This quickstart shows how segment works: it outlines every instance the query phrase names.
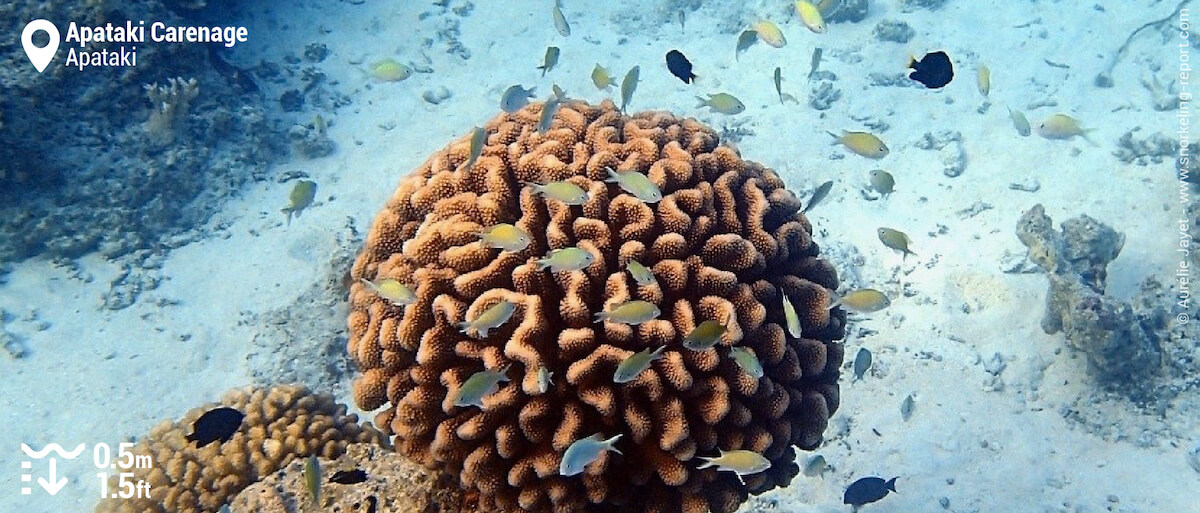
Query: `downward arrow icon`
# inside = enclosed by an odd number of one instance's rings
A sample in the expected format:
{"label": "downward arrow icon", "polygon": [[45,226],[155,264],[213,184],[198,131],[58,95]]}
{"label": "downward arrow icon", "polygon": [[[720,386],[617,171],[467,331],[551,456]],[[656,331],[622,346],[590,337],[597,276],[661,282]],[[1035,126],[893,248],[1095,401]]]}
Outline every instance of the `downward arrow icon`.
{"label": "downward arrow icon", "polygon": [[65,477],[56,479],[56,459],[52,457],[49,461],[49,480],[39,477],[38,482],[49,494],[53,496],[65,486],[68,480]]}

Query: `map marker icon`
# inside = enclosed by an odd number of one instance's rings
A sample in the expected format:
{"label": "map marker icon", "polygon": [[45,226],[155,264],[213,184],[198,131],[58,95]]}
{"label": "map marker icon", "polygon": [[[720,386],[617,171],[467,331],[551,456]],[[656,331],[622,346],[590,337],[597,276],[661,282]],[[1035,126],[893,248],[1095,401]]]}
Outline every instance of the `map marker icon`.
{"label": "map marker icon", "polygon": [[[23,47],[28,57],[39,73],[43,72],[56,53],[60,40],[60,35],[55,25],[46,19],[37,19],[30,22],[24,27],[21,38]],[[49,36],[49,41],[47,45],[39,48],[33,44],[33,34],[40,30],[45,31]]]}

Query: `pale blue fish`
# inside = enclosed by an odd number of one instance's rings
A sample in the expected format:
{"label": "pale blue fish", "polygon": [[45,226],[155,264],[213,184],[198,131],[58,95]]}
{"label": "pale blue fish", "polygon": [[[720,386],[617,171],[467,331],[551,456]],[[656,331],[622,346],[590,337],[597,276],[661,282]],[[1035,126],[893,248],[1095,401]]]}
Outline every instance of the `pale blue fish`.
{"label": "pale blue fish", "polygon": [[458,407],[475,406],[483,409],[482,398],[496,392],[499,388],[499,383],[510,381],[506,375],[511,365],[508,365],[497,371],[486,370],[477,372],[470,376],[455,393],[453,404]]}
{"label": "pale blue fish", "polygon": [[545,394],[553,383],[552,378],[553,374],[546,366],[540,366],[537,370],[537,387],[539,394]]}
{"label": "pale blue fish", "polygon": [[645,174],[635,171],[616,172],[611,168],[607,169],[609,177],[605,182],[610,183],[617,183],[621,189],[631,194],[638,199],[646,203],[656,203],[662,199],[662,194],[660,189]]}
{"label": "pale blue fish", "polygon": [[621,438],[622,434],[618,434],[606,440],[600,432],[587,437],[577,440],[570,445],[564,453],[559,469],[560,476],[572,476],[582,473],[586,466],[598,460],[604,452],[609,451],[624,454],[619,450],[615,448],[615,443]]}
{"label": "pale blue fish", "polygon": [[529,98],[534,97],[536,86],[525,90],[520,84],[509,87],[503,94],[501,100],[501,107],[505,112],[510,113],[516,112],[527,105]]}
{"label": "pale blue fish", "polygon": [[635,325],[647,322],[658,317],[662,313],[655,304],[642,300],[631,300],[616,306],[613,310],[609,311],[599,312],[595,314],[595,322],[600,322],[605,320],[616,323],[621,323]]}
{"label": "pale blue fish", "polygon": [[463,333],[467,333],[468,329],[473,329],[477,331],[479,338],[486,338],[489,331],[507,322],[512,316],[515,310],[515,304],[507,300],[503,300],[489,308],[482,313],[474,320],[469,322],[465,321],[459,323],[458,326]]}
{"label": "pale blue fish", "polygon": [[550,129],[555,115],[562,101],[556,97],[548,100],[544,103],[537,127],[538,134],[544,134]]}
{"label": "pale blue fish", "polygon": [[477,160],[481,153],[486,140],[486,131],[480,127],[475,127],[471,138],[469,152],[469,158],[457,171],[469,171]]}
{"label": "pale blue fish", "polygon": [[795,338],[800,338],[802,334],[802,330],[797,313],[793,304],[787,296],[783,293],[782,300],[786,323],[787,331]]}
{"label": "pale blue fish", "polygon": [[750,349],[739,346],[730,349],[730,356],[747,374],[756,379],[761,378],[764,374],[764,370],[761,363],[754,353]]}
{"label": "pale blue fish", "polygon": [[628,382],[637,378],[641,373],[650,368],[652,362],[660,358],[665,350],[666,346],[661,346],[652,351],[648,348],[629,356],[619,364],[614,374],[614,383],[620,384]]}
{"label": "pale blue fish", "polygon": [[590,265],[595,261],[595,257],[588,251],[575,245],[574,247],[564,248],[552,251],[544,258],[537,261],[539,265],[539,270],[548,268],[553,272],[574,271],[583,269]]}

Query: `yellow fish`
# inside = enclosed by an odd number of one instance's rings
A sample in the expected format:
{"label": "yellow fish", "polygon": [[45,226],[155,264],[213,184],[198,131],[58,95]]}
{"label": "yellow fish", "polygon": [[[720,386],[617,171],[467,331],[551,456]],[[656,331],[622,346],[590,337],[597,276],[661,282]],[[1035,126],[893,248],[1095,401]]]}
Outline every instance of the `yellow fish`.
{"label": "yellow fish", "polygon": [[475,373],[466,380],[454,395],[453,405],[458,407],[473,406],[483,408],[482,398],[496,392],[499,387],[499,383],[509,381],[506,374],[511,364],[497,371],[486,370]]}
{"label": "yellow fish", "polygon": [[783,48],[786,44],[786,40],[782,32],[776,24],[768,20],[763,20],[754,24],[752,28],[763,42],[775,48]]}
{"label": "yellow fish", "polygon": [[983,96],[988,97],[990,90],[990,69],[985,65],[980,65],[977,71],[977,85],[980,92]]}
{"label": "yellow fish", "polygon": [[739,114],[745,110],[745,105],[737,98],[732,95],[725,93],[717,93],[715,94],[710,94],[707,100],[698,96],[695,98],[700,102],[696,107],[698,108],[707,106],[714,112],[730,115]]}
{"label": "yellow fish", "polygon": [[613,310],[595,313],[595,322],[608,321],[616,323],[621,323],[635,325],[641,324],[657,318],[661,313],[659,309],[655,304],[642,300],[631,300],[616,306]]}
{"label": "yellow fish", "polygon": [[635,171],[617,172],[608,167],[609,178],[604,181],[608,183],[617,183],[621,189],[631,194],[638,199],[646,203],[656,203],[663,198],[661,191],[645,174]]}
{"label": "yellow fish", "polygon": [[726,326],[721,322],[714,320],[705,320],[693,329],[683,340],[682,344],[685,348],[697,351],[705,350],[713,347],[717,344],[721,337],[727,330]]}
{"label": "yellow fish", "polygon": [[902,252],[902,258],[909,254],[917,255],[908,248],[912,241],[908,235],[903,232],[885,227],[877,228],[877,234],[882,243],[889,248]]}
{"label": "yellow fish", "polygon": [[374,64],[371,68],[371,75],[378,80],[388,82],[396,82],[405,80],[411,76],[412,70],[408,67],[390,58],[388,58]]}
{"label": "yellow fish", "polygon": [[810,31],[820,34],[826,32],[826,25],[820,9],[815,5],[808,1],[800,0],[794,3],[796,12],[802,22]]}
{"label": "yellow fish", "polygon": [[761,378],[764,374],[764,370],[761,363],[756,356],[750,349],[741,346],[731,348],[729,354],[734,360],[737,365],[743,369],[747,374],[756,379]]}
{"label": "yellow fish", "polygon": [[841,137],[828,131],[827,133],[836,139],[834,144],[841,144],[854,153],[868,158],[879,159],[889,154],[889,149],[878,137],[870,133],[864,132],[859,132],[843,131]]}
{"label": "yellow fish", "polygon": [[289,196],[290,204],[281,210],[287,217],[287,223],[290,227],[290,220],[294,214],[298,219],[302,211],[311,205],[315,197],[315,193],[317,186],[315,182],[307,180],[299,180],[294,186]]}
{"label": "yellow fish", "polygon": [[407,286],[396,280],[389,278],[384,279],[373,282],[362,277],[361,282],[370,290],[380,297],[386,300],[395,306],[404,306],[416,302],[416,296],[413,290]]}
{"label": "yellow fish", "polygon": [[512,316],[515,310],[515,304],[507,300],[503,300],[498,303],[490,307],[482,313],[473,321],[464,321],[457,324],[461,332],[467,333],[468,329],[473,329],[477,331],[479,338],[486,338],[490,330],[498,327],[508,321]]}
{"label": "yellow fish", "polygon": [[802,332],[802,328],[799,321],[797,313],[793,304],[787,296],[783,293],[782,298],[782,304],[784,311],[787,330],[794,338],[801,338]]}
{"label": "yellow fish", "polygon": [[321,495],[321,468],[317,454],[311,454],[306,463],[304,469],[304,474],[306,486],[314,505],[322,506]]}
{"label": "yellow fish", "polygon": [[653,272],[648,268],[636,260],[631,260],[627,263],[626,268],[634,279],[637,284],[644,286],[652,284],[656,282]]}
{"label": "yellow fish", "polygon": [[556,181],[545,184],[541,184],[529,182],[524,183],[532,188],[538,193],[548,198],[557,200],[569,205],[582,205],[589,199],[589,195],[585,190],[571,182],[563,181]]}
{"label": "yellow fish", "polygon": [[515,252],[523,250],[530,244],[530,236],[521,229],[511,224],[505,223],[500,223],[476,234],[481,237],[481,243],[485,246]]}
{"label": "yellow fish", "polygon": [[614,383],[625,383],[636,379],[639,375],[650,367],[653,361],[659,359],[664,351],[666,346],[661,346],[652,351],[648,348],[627,357],[619,364],[614,374]]}
{"label": "yellow fish", "polygon": [[705,462],[696,468],[699,470],[715,466],[718,471],[731,471],[740,476],[750,475],[765,471],[771,467],[771,462],[760,454],[749,450],[736,450],[727,452],[720,449],[720,455],[716,457],[698,457]]}
{"label": "yellow fish", "polygon": [[1079,136],[1083,138],[1092,145],[1097,145],[1094,141],[1087,137],[1087,133],[1096,129],[1085,129],[1081,128],[1077,120],[1067,115],[1061,113],[1052,115],[1047,118],[1038,124],[1037,130],[1040,135],[1047,139],[1069,139],[1075,136]]}
{"label": "yellow fish", "polygon": [[551,272],[573,271],[580,270],[585,268],[595,261],[595,257],[591,253],[584,249],[575,246],[552,251],[544,258],[537,261],[540,269],[550,268]]}
{"label": "yellow fish", "polygon": [[605,89],[617,85],[617,82],[612,78],[607,70],[599,64],[597,62],[591,74],[591,78],[595,86],[599,89]]}
{"label": "yellow fish", "polygon": [[1020,111],[1009,108],[1009,114],[1015,130],[1022,136],[1029,136],[1031,133],[1031,127],[1025,115]]}
{"label": "yellow fish", "polygon": [[630,102],[639,82],[640,72],[640,66],[635,65],[624,77],[621,84],[621,98],[622,96],[621,112],[625,112],[627,106]]}
{"label": "yellow fish", "polygon": [[842,306],[846,309],[862,313],[869,313],[884,309],[890,305],[890,301],[885,294],[877,290],[868,288],[864,288],[849,292],[844,295],[837,297],[831,302],[830,309],[838,306]]}

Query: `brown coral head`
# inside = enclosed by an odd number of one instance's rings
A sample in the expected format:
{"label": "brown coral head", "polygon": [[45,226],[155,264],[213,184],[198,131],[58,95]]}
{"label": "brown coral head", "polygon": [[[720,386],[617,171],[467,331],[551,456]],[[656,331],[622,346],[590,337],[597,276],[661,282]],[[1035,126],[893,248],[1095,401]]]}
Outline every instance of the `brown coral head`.
{"label": "brown coral head", "polygon": [[[787,484],[797,472],[793,445],[807,450],[818,446],[829,415],[836,409],[845,313],[827,308],[838,278],[829,263],[821,259],[799,202],[775,172],[718,145],[717,133],[698,122],[658,111],[623,116],[609,100],[596,107],[574,99],[561,106],[548,132],[537,133],[540,103],[489,121],[483,152],[469,169],[457,169],[469,159],[469,141],[463,137],[432,156],[402,182],[375,222],[352,271],[349,351],[363,373],[355,382],[355,398],[364,409],[383,407],[376,421],[394,434],[401,452],[459,479],[464,489],[479,497],[480,509],[504,511],[732,511],[751,494]],[[732,473],[698,469],[699,457],[737,449],[757,451],[773,462],[771,469],[739,481]],[[615,448],[575,477],[557,475],[565,450],[575,441],[598,432],[606,439],[623,433]],[[464,388],[476,373],[511,366],[480,407],[458,407],[446,398]],[[529,246],[510,251],[479,245],[477,232],[498,223],[510,223],[531,235]],[[412,285],[418,300],[407,307],[393,307],[361,285],[360,279],[393,278]],[[536,264],[548,251],[579,245],[596,259],[581,270],[554,272]],[[664,195],[660,202],[647,204],[608,179],[607,169],[644,174]],[[632,300],[651,301],[662,313],[654,320],[633,324],[592,318]],[[456,326],[502,300],[514,303],[513,314],[483,336]],[[614,384],[614,370],[631,354],[663,345],[667,350],[631,382]],[[686,350],[682,340],[706,319],[722,321],[726,328],[711,349]],[[569,205],[527,186],[567,180],[589,193],[583,204]],[[736,345],[750,348],[765,368],[761,379],[750,378],[728,354]],[[803,332],[800,340],[787,335],[781,299],[785,293],[797,308]],[[626,266],[633,259],[651,269],[655,280],[638,284]]]}

